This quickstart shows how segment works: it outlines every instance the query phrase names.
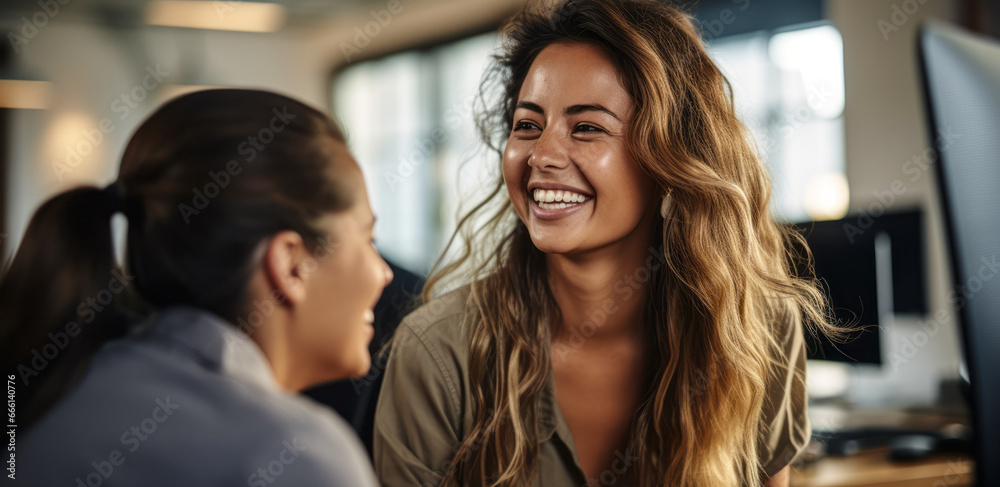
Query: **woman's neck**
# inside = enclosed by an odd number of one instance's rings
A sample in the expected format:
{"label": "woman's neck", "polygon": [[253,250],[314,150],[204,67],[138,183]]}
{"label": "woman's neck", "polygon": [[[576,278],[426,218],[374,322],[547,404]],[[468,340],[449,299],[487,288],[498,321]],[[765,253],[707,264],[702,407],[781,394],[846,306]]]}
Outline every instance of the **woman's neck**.
{"label": "woman's neck", "polygon": [[652,272],[662,266],[662,249],[652,249],[652,229],[644,231],[638,231],[619,242],[583,253],[568,255],[549,254],[546,258],[549,284],[560,313],[553,325],[553,341],[557,343],[572,343],[575,350],[641,337],[642,325],[640,321]]}

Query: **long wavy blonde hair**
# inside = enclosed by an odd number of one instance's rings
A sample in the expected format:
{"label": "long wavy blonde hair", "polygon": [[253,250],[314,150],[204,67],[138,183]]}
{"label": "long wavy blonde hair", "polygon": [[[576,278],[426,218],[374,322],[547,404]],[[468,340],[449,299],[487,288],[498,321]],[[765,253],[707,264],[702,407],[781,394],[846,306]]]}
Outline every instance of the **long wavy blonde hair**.
{"label": "long wavy blonde hair", "polygon": [[[792,315],[835,337],[842,331],[830,322],[825,298],[813,278],[796,275],[797,265],[812,263],[800,234],[775,222],[769,213],[770,183],[748,131],[735,114],[729,83],[709,57],[689,16],[676,8],[647,0],[566,0],[554,6],[532,5],[504,24],[501,51],[484,76],[477,119],[484,141],[501,157],[522,82],[538,52],[554,42],[587,42],[603,47],[616,61],[621,81],[634,103],[635,111],[626,135],[630,156],[673,202],[666,218],[657,221],[654,234],[666,264],[651,272],[643,318],[644,332],[655,345],[652,370],[634,419],[629,451],[638,458],[636,474],[641,485],[759,485],[762,471],[758,458],[759,424],[768,376],[788,362],[777,342]],[[514,212],[500,177],[491,193],[462,218],[443,255],[424,288],[424,301],[457,282],[470,282],[470,381],[475,409],[472,425],[457,451],[441,485],[523,486],[533,483],[538,455],[537,407],[551,367],[549,325],[560,312],[547,285],[546,261]],[[488,93],[499,93],[501,100],[491,100]]]}

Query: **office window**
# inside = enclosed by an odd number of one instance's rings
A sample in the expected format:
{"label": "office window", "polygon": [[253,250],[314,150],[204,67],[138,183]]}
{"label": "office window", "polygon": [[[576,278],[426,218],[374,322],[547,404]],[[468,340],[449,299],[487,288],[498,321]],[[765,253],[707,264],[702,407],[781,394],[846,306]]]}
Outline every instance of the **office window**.
{"label": "office window", "polygon": [[836,219],[844,216],[848,206],[848,192],[845,174],[843,122],[844,101],[843,46],[839,32],[830,24],[773,33],[760,32],[737,37],[715,39],[710,45],[710,52],[733,86],[734,98],[740,117],[751,130],[770,172],[774,187],[774,210],[778,218],[791,221]]}
{"label": "office window", "polygon": [[377,217],[376,237],[378,249],[388,258],[414,271],[423,272],[428,270],[454,228],[457,213],[462,203],[471,203],[478,193],[474,191],[495,170],[496,160],[481,147],[473,119],[472,104],[478,90],[481,76],[494,49],[496,34],[488,33],[430,49],[409,51],[354,65],[343,70],[333,81],[334,113],[347,132],[349,147],[363,169]]}
{"label": "office window", "polygon": [[[496,34],[489,33],[428,49],[413,50],[358,63],[339,72],[332,82],[334,113],[347,131],[349,146],[363,168],[378,221],[376,231],[378,246],[386,257],[417,272],[426,272],[454,229],[459,209],[475,203],[499,168],[495,157],[482,148],[473,120],[472,103],[496,41]],[[842,116],[844,103],[843,52],[840,35],[833,26],[823,25],[772,33],[764,32],[712,40],[709,51],[731,81],[739,115],[750,128],[774,179],[776,216],[792,221],[841,217],[847,206],[844,164]]]}

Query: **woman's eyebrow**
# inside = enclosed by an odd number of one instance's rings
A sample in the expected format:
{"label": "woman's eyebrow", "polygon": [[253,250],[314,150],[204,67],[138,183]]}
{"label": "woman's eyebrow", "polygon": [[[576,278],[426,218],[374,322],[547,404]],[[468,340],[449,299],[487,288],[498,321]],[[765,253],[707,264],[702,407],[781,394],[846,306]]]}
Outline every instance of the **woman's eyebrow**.
{"label": "woman's eyebrow", "polygon": [[525,109],[536,112],[540,114],[544,115],[544,109],[537,104],[529,101],[521,101],[517,103],[516,108]]}
{"label": "woman's eyebrow", "polygon": [[[606,113],[621,122],[621,119],[612,111],[599,104],[578,104],[566,108],[564,112],[567,115],[573,115],[586,112],[595,111]],[[517,102],[516,108],[529,110],[544,115],[545,113],[544,109],[534,102],[526,101]]]}
{"label": "woman's eyebrow", "polygon": [[616,114],[599,104],[585,104],[583,105],[574,105],[567,108],[566,107],[565,114],[569,115],[573,115],[585,112],[596,111],[605,113],[611,116],[620,122],[622,121]]}

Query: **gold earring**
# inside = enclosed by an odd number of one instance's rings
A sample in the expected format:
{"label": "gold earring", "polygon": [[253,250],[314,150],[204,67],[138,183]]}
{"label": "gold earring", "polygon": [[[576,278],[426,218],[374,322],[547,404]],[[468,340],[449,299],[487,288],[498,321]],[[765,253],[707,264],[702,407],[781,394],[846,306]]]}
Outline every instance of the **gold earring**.
{"label": "gold earring", "polygon": [[672,203],[671,195],[671,191],[668,190],[661,203],[660,209],[660,213],[661,217],[665,219],[667,217],[667,213]]}

